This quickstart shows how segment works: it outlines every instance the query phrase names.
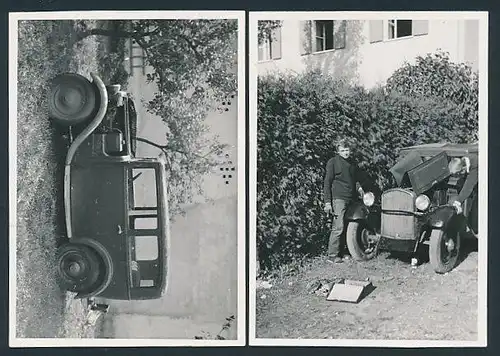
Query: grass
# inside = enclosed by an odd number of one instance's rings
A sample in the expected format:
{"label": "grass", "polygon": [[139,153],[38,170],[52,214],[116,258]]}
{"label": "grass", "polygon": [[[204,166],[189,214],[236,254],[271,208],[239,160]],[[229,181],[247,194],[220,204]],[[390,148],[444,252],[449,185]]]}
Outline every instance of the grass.
{"label": "grass", "polygon": [[76,72],[89,77],[89,72],[98,70],[97,56],[98,44],[96,38],[88,38],[74,45],[74,40],[79,24],[73,21],[24,21],[19,23],[18,80],[17,143],[17,239],[16,254],[17,280],[16,301],[17,337],[23,338],[64,337],[70,335],[74,337],[84,337],[86,332],[74,332],[81,327],[66,321],[81,319],[84,312],[77,302],[66,304],[66,296],[60,290],[56,283],[54,274],[55,250],[64,232],[62,204],[62,166],[64,161],[65,147],[64,143],[60,138],[61,131],[54,127],[48,118],[47,103],[48,86],[51,79],[60,72]]}
{"label": "grass", "polygon": [[[258,338],[345,339],[438,340],[477,340],[477,252],[472,251],[465,260],[454,270],[444,275],[435,274],[428,262],[415,269],[411,268],[408,261],[395,258],[386,253],[370,261],[359,263],[352,261],[336,264],[327,263],[323,258],[314,259],[296,274],[277,278],[271,281],[272,287],[268,289],[257,289],[256,329]],[[376,289],[358,304],[353,304],[329,301],[324,297],[307,293],[308,285],[320,279],[336,280],[340,278],[363,280],[369,277]]]}

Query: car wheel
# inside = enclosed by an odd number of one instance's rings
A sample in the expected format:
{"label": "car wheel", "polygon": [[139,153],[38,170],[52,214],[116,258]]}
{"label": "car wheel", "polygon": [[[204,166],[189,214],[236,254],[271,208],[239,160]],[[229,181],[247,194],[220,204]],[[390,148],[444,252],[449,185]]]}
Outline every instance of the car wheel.
{"label": "car wheel", "polygon": [[50,90],[48,104],[49,112],[49,116],[59,124],[66,126],[72,126],[83,122],[89,119],[95,111],[97,107],[97,94],[91,82],[84,77],[80,75],[72,73],[65,73],[57,76],[53,79]]}
{"label": "car wheel", "polygon": [[459,232],[448,232],[435,229],[431,231],[429,251],[429,260],[436,273],[446,273],[452,270],[456,265],[458,260],[461,241]]}
{"label": "car wheel", "polygon": [[69,291],[78,293],[91,291],[95,287],[101,273],[101,265],[99,257],[95,251],[91,248],[81,244],[72,243],[68,243],[58,248],[57,259],[57,270],[59,279],[59,283],[62,289]]}
{"label": "car wheel", "polygon": [[377,244],[375,240],[375,234],[361,224],[357,222],[350,222],[347,227],[346,236],[346,240],[348,249],[352,257],[356,260],[367,260],[371,259],[375,257],[377,253]]}

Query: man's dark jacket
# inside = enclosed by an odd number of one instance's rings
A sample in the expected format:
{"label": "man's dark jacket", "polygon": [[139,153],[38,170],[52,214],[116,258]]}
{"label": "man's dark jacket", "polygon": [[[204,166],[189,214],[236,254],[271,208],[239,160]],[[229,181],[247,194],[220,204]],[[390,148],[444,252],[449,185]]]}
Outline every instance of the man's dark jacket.
{"label": "man's dark jacket", "polygon": [[470,170],[466,180],[457,198],[458,201],[462,203],[466,200],[473,191],[478,183],[478,156],[473,154],[469,156],[470,162]]}
{"label": "man's dark jacket", "polygon": [[334,199],[352,200],[357,194],[356,192],[359,187],[358,183],[364,187],[366,180],[362,171],[358,168],[356,164],[338,155],[336,155],[327,162],[326,169],[326,173],[324,181],[324,197],[325,203],[331,203],[333,198]]}

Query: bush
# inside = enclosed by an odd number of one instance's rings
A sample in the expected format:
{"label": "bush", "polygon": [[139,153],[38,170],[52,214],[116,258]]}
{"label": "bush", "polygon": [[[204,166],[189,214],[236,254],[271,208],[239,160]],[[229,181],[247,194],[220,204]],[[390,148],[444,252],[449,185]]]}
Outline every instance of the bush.
{"label": "bush", "polygon": [[[262,270],[273,269],[284,263],[300,259],[306,255],[316,255],[325,249],[331,224],[323,212],[323,182],[326,162],[334,155],[334,142],[341,137],[351,138],[356,148],[353,156],[375,184],[373,188],[376,192],[392,186],[393,182],[388,170],[396,161],[399,148],[410,145],[442,141],[453,142],[466,142],[475,138],[477,125],[477,80],[466,81],[467,68],[461,66],[455,67],[444,59],[419,59],[415,65],[406,65],[390,78],[387,86],[368,91],[361,87],[348,86],[323,73],[313,71],[297,75],[269,75],[258,79],[257,180],[257,233],[258,257]],[[436,61],[445,63],[440,72],[452,79],[455,72],[462,78],[460,86],[450,84],[453,79],[438,82],[431,74]],[[467,105],[457,100],[467,94]]]}
{"label": "bush", "polygon": [[456,129],[466,135],[460,141],[467,142],[478,140],[478,73],[472,71],[471,67],[463,63],[452,63],[447,52],[438,51],[437,53],[417,57],[415,65],[407,63],[399,69],[387,80],[387,91],[398,92],[408,96],[423,96],[446,102],[455,107],[459,116]]}

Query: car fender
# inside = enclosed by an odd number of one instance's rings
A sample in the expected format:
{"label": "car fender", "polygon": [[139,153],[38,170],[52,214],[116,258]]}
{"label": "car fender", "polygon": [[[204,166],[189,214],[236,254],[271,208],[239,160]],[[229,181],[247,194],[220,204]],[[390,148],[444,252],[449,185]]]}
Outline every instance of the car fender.
{"label": "car fender", "polygon": [[428,216],[427,224],[431,229],[435,229],[446,230],[451,223],[458,223],[462,220],[458,214],[455,208],[451,206],[443,206],[438,208]]}
{"label": "car fender", "polygon": [[377,231],[380,226],[380,212],[378,206],[366,207],[363,203],[359,202],[353,202],[348,206],[344,215],[344,219],[347,223],[350,222],[362,221],[374,230]]}
{"label": "car fender", "polygon": [[344,216],[345,220],[352,221],[367,219],[367,218],[369,214],[369,209],[363,204],[359,202],[354,202],[350,204],[349,204],[345,212]]}
{"label": "car fender", "polygon": [[113,277],[114,271],[114,267],[112,257],[103,245],[97,241],[93,239],[89,238],[72,238],[70,242],[85,245],[92,248],[99,255],[103,262],[106,270],[104,276],[103,280],[101,284],[98,289],[91,293],[86,294],[80,293],[75,297],[79,299],[87,298],[98,295],[104,291],[110,284]]}

